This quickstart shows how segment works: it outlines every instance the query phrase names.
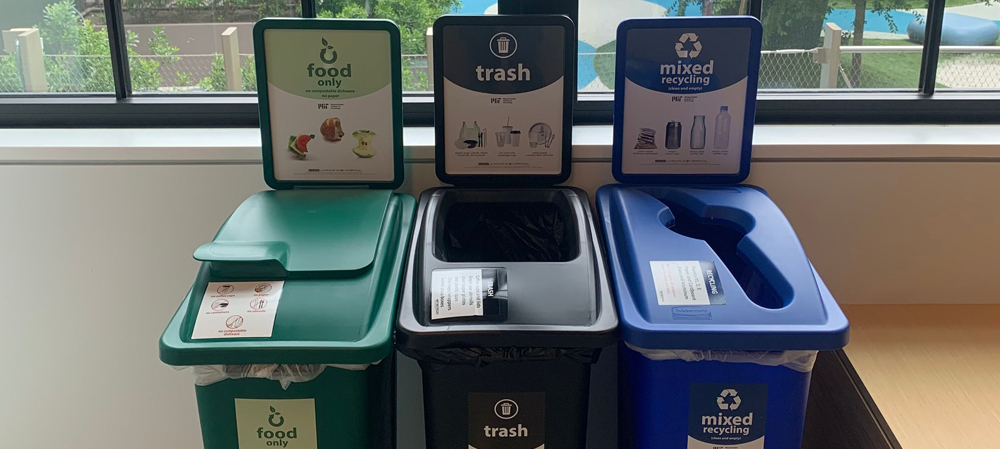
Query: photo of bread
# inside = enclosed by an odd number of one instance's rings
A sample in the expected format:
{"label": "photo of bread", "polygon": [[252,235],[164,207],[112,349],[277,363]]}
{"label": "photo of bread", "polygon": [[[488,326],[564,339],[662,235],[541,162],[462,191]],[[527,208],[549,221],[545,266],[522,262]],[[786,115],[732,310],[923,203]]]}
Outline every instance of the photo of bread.
{"label": "photo of bread", "polygon": [[345,134],[342,128],[341,120],[337,117],[332,117],[323,121],[320,128],[320,132],[325,140],[333,142],[339,142]]}

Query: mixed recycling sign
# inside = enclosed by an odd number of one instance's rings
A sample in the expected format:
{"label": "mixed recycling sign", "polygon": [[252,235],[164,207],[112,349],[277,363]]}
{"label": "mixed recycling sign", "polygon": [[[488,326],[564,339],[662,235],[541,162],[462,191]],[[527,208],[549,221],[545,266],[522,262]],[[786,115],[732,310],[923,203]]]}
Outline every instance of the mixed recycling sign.
{"label": "mixed recycling sign", "polygon": [[757,35],[743,17],[730,22],[715,17],[711,19],[663,19],[653,22],[660,26],[630,26],[625,22],[619,30],[618,68],[624,75],[616,87],[622,103],[620,124],[621,172],[625,174],[690,174],[694,175],[735,174],[741,171],[745,147],[745,119],[749,108],[752,123],[753,94],[747,95],[750,89],[756,89],[759,56],[754,54],[753,43]]}

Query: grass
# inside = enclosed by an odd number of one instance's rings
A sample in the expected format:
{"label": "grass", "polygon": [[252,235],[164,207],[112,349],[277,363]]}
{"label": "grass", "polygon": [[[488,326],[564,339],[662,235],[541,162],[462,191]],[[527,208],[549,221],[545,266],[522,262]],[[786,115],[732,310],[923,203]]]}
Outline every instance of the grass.
{"label": "grass", "polygon": [[[921,57],[920,53],[880,53],[862,55],[860,85],[853,87],[870,88],[892,88],[915,89],[918,83]],[[767,57],[762,60],[760,89],[814,89],[819,87],[820,65],[812,62],[810,55],[800,55],[784,60],[780,60]],[[594,61],[595,69],[601,81],[610,88],[614,87],[615,67],[615,41],[597,48],[596,53],[611,53],[604,55],[596,55]],[[864,45],[873,46],[916,46],[907,40],[884,39],[864,39]],[[849,72],[851,68],[852,54],[843,54],[841,61],[842,67]],[[841,79],[840,87],[847,87]]]}
{"label": "grass", "polygon": [[[860,86],[852,87],[873,88],[898,88],[917,89],[922,53],[877,53],[875,54],[863,54],[862,59]],[[917,45],[905,40],[885,39],[864,39],[863,44],[867,46],[915,46]],[[843,54],[841,58],[841,66],[849,73],[851,69],[852,54]],[[841,87],[846,87],[842,80]]]}
{"label": "grass", "polygon": [[[926,9],[928,6],[928,0],[904,0],[900,6],[893,7],[896,9],[905,10],[910,9]],[[855,7],[854,3],[850,0],[831,0],[829,4],[832,9],[854,9]],[[946,0],[946,7],[962,6],[971,4],[982,3],[987,3],[986,0]],[[991,2],[995,0],[990,0]]]}

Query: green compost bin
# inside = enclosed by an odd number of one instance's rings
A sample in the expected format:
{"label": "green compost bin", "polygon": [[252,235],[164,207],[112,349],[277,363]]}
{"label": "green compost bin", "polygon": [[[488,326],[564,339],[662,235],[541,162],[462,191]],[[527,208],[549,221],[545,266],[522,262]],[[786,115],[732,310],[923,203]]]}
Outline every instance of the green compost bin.
{"label": "green compost bin", "polygon": [[395,366],[392,331],[415,208],[413,197],[392,192],[403,180],[400,47],[398,27],[384,20],[265,19],[255,25],[254,31],[265,182],[275,190],[260,192],[245,200],[220,229],[213,241],[198,248],[193,257],[203,263],[194,284],[160,339],[160,359],[167,364],[193,368],[204,449],[387,449],[395,446]]}
{"label": "green compost bin", "polygon": [[[394,424],[394,366],[392,334],[402,270],[415,207],[414,198],[384,190],[355,191],[315,190],[311,191],[267,191],[256,194],[243,203],[220,230],[214,241],[199,248],[194,256],[203,263],[193,286],[160,340],[160,358],[171,366],[195,366],[197,401],[205,449],[249,449],[275,447],[298,449],[391,447]],[[251,319],[266,322],[273,317],[273,326],[269,331]],[[244,330],[255,336],[224,336]],[[233,317],[243,320],[241,326],[231,329]],[[223,338],[210,338],[213,331]],[[207,325],[199,319],[212,319]]]}

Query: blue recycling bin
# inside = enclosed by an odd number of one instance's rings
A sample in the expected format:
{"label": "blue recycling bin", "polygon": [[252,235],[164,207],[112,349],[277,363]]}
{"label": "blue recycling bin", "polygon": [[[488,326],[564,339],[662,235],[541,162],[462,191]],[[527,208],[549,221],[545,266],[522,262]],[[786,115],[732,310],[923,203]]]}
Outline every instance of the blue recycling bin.
{"label": "blue recycling bin", "polygon": [[597,203],[605,234],[616,292],[623,339],[620,351],[620,447],[625,448],[800,448],[811,371],[818,350],[841,349],[848,341],[848,321],[812,266],[787,219],[762,189],[750,186],[638,186],[610,185],[598,189]]}

